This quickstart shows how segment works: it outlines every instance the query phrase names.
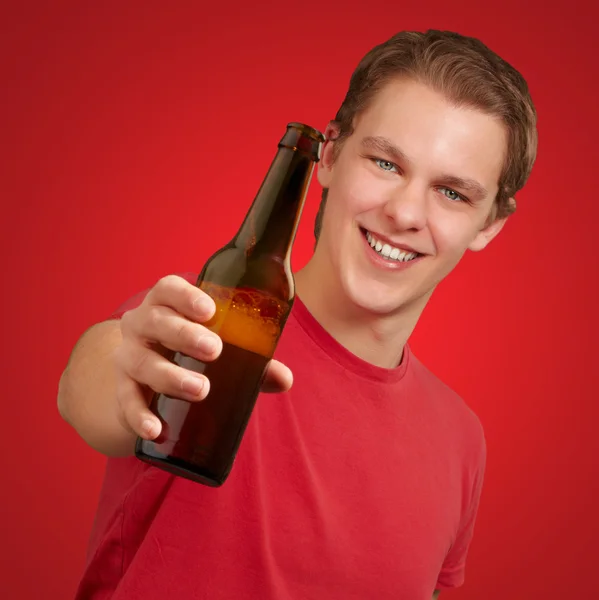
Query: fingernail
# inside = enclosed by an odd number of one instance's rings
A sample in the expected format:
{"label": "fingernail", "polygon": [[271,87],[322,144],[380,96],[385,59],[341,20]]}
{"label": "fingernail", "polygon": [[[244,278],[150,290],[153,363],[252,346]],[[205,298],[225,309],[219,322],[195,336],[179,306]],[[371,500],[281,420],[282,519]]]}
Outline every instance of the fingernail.
{"label": "fingernail", "polygon": [[200,346],[207,352],[211,354],[215,353],[218,345],[216,340],[210,335],[200,337]]}
{"label": "fingernail", "polygon": [[186,392],[190,393],[194,395],[198,395],[202,390],[204,386],[204,382],[202,378],[193,376],[189,377],[186,377],[182,380],[181,385],[182,390]]}
{"label": "fingernail", "polygon": [[211,307],[211,299],[203,295],[197,298],[193,303],[193,307],[194,311],[200,314],[204,314],[210,311]]}
{"label": "fingernail", "polygon": [[155,437],[157,430],[157,424],[151,419],[145,419],[142,424],[142,433],[146,436],[151,439]]}

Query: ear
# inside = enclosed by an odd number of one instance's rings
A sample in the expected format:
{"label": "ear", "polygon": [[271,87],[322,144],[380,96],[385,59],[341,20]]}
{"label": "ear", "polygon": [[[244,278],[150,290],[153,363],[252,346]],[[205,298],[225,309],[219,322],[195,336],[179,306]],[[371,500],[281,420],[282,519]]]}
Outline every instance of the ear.
{"label": "ear", "polygon": [[[508,218],[507,216],[502,218],[497,218],[493,216],[496,210],[494,206],[492,215],[484,229],[480,230],[476,236],[468,246],[471,251],[477,252],[483,250],[499,233],[503,228]],[[512,210],[515,210],[515,198],[510,198],[508,201]]]}
{"label": "ear", "polygon": [[325,130],[325,142],[322,148],[321,154],[321,158],[318,164],[317,176],[319,184],[324,188],[328,188],[329,186],[332,174],[332,168],[334,160],[333,152],[334,144],[339,132],[339,128],[335,122],[330,121]]}

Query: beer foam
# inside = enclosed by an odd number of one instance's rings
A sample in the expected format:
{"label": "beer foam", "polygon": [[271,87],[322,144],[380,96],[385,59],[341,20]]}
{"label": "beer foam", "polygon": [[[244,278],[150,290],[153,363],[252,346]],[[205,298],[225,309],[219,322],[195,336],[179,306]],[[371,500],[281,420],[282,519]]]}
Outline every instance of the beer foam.
{"label": "beer foam", "polygon": [[216,306],[216,312],[212,319],[203,325],[218,335],[225,342],[268,358],[272,358],[281,329],[281,320],[287,315],[288,305],[275,297],[266,293],[256,290],[228,288],[209,282],[202,282],[199,287],[214,299]]}

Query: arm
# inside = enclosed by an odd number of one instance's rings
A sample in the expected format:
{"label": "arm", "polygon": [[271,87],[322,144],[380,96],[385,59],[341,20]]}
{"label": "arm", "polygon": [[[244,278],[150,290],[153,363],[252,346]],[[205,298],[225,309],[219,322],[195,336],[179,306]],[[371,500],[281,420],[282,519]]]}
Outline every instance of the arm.
{"label": "arm", "polygon": [[[216,309],[214,300],[180,276],[167,276],[159,281],[149,292],[139,295],[122,307],[115,315],[122,315],[120,319],[109,320],[93,326],[81,336],[74,349],[60,380],[57,400],[59,413],[91,447],[108,456],[133,456],[136,436],[152,440],[159,436],[162,426],[161,421],[151,411],[148,405],[153,390],[191,402],[200,401],[208,394],[209,383],[205,376],[177,365],[167,359],[166,349],[177,351],[202,361],[211,361],[218,357],[222,349],[221,339],[200,324],[212,318]],[[288,368],[273,359],[269,364],[262,386],[262,392],[286,392],[292,386],[292,375]]]}
{"label": "arm", "polygon": [[[206,330],[198,324],[193,329],[189,319],[202,321],[211,316],[214,309],[213,303],[205,294],[192,285],[187,277],[167,276],[159,281],[153,288],[144,290],[128,300],[106,321],[96,324],[85,332],[74,347],[66,368],[60,379],[58,395],[58,410],[65,421],[71,425],[89,446],[109,457],[133,456],[137,435],[151,440],[158,436],[161,428],[160,422],[150,411],[148,405],[152,390],[175,394],[187,400],[199,400],[198,394],[181,394],[181,379],[186,375],[183,369],[165,368],[167,362],[162,353],[166,346],[172,349],[192,351],[191,355],[199,352],[197,358],[210,359],[215,357],[197,347],[197,335]],[[208,298],[210,306],[190,312],[190,308],[199,296]],[[195,347],[191,346],[189,337],[195,334]],[[165,313],[171,318],[165,319]]]}
{"label": "arm", "polygon": [[134,451],[135,435],[120,418],[117,410],[116,391],[116,371],[113,353],[122,341],[119,320],[110,320],[93,326],[83,334],[75,346],[60,380],[57,399],[58,409],[63,419],[72,426],[88,445],[107,456],[123,456],[132,455]]}

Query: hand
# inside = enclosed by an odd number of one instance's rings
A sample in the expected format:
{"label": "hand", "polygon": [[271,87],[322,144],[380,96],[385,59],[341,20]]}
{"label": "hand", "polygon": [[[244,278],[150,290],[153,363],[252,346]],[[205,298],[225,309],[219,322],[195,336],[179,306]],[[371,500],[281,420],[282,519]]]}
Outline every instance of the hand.
{"label": "hand", "polygon": [[[205,293],[181,277],[171,275],[160,280],[148,293],[140,306],[123,314],[121,321],[122,342],[114,352],[117,389],[116,393],[118,417],[125,428],[146,439],[155,439],[161,432],[161,422],[150,410],[148,405],[154,391],[193,402],[203,400],[209,392],[210,383],[205,376],[175,365],[165,357],[169,350],[179,352],[205,362],[216,359],[222,351],[221,338],[200,324],[207,321],[214,315],[216,308],[213,300]],[[270,360],[261,391],[271,393],[288,391],[292,384],[292,374],[288,367],[275,360]]]}

